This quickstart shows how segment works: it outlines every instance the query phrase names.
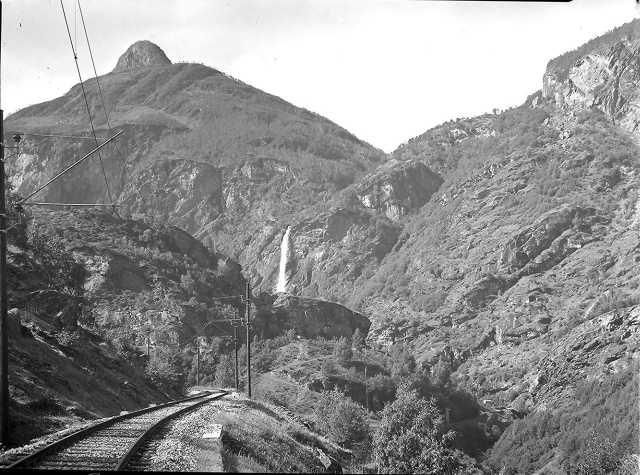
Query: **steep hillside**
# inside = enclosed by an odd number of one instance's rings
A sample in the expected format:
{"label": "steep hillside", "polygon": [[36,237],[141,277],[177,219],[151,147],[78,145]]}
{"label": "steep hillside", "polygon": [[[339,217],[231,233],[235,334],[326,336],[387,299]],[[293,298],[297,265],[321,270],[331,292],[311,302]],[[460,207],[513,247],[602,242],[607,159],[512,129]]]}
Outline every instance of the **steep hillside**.
{"label": "steep hillside", "polygon": [[12,436],[17,443],[72,422],[115,414],[180,395],[193,357],[189,344],[195,334],[214,336],[220,329],[204,328],[208,319],[236,312],[230,299],[223,305],[215,301],[216,297],[241,294],[244,282],[237,265],[223,256],[210,254],[198,241],[179,229],[165,225],[119,218],[107,211],[51,211],[35,209],[23,217],[9,239],[10,379],[12,402]]}
{"label": "steep hillside", "polygon": [[523,106],[501,113],[449,122],[407,142],[392,155],[399,160],[421,161],[440,173],[444,181],[439,190],[404,227],[399,242],[359,294],[356,301],[375,320],[369,337],[384,344],[404,339],[427,368],[445,360],[450,369],[452,383],[469,391],[490,407],[511,407],[525,417],[504,434],[489,459],[495,469],[528,473],[539,469],[586,470],[586,459],[599,460],[607,452],[615,463],[637,450],[638,433],[637,378],[640,335],[636,316],[640,299],[636,266],[640,260],[638,200],[640,162],[636,143],[635,102],[640,86],[636,72],[639,55],[633,37],[615,38],[615,32],[594,43],[600,49],[583,51],[563,79],[557,68],[562,61],[552,61],[544,79],[544,92],[531,96]]}
{"label": "steep hillside", "polygon": [[[37,196],[38,200],[87,203],[109,201],[109,194],[130,213],[145,213],[178,226],[201,239],[208,247],[220,250],[246,266],[244,250],[257,247],[255,228],[273,228],[276,233],[301,209],[327,200],[385,159],[383,154],[330,121],[236,80],[210,67],[186,63],[172,64],[158,47],[148,42],[138,42],[123,54],[113,72],[100,78],[112,126],[125,133],[116,146],[109,146],[102,154],[110,189],[106,189],[98,157],[78,168]],[[13,185],[23,196],[95,145],[91,141],[26,135],[19,156],[10,162]],[[80,84],[60,98],[24,109],[7,118],[5,129],[9,137],[12,132],[77,135],[86,135],[90,132]],[[99,135],[108,136],[105,116],[95,80],[87,80],[84,84]],[[265,283],[262,290],[271,290],[272,282]]]}

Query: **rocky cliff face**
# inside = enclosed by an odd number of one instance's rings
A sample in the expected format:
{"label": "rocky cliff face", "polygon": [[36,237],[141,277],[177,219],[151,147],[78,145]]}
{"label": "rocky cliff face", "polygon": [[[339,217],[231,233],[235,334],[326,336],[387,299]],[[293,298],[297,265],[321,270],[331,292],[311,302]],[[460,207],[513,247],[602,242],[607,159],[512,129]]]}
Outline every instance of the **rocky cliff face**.
{"label": "rocky cliff face", "polygon": [[606,52],[590,54],[580,58],[569,71],[567,79],[561,80],[554,71],[545,73],[543,80],[542,97],[553,101],[557,107],[572,115],[585,110],[595,107],[601,110],[614,122],[627,131],[636,134],[640,122],[639,105],[640,68],[639,51],[640,43],[636,41],[620,41],[613,45]]}
{"label": "rocky cliff face", "polygon": [[442,178],[420,162],[400,162],[392,160],[377,169],[374,173],[363,178],[356,186],[356,193],[363,207],[385,215],[390,220],[396,222],[408,213],[421,207],[437,190],[442,183]]}
{"label": "rocky cliff face", "polygon": [[541,93],[542,99],[551,101],[563,113],[564,119],[574,118],[576,114],[594,107],[604,112],[609,119],[636,137],[640,119],[638,115],[638,91],[640,83],[640,65],[639,61],[640,35],[638,22],[634,21],[592,41],[578,50],[555,59],[550,62],[544,75]]}

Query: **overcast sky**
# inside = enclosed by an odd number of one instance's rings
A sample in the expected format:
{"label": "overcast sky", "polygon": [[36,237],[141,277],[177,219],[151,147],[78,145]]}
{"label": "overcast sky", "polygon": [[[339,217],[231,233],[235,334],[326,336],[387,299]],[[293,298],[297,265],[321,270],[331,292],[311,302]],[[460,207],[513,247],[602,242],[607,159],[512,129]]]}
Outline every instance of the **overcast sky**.
{"label": "overcast sky", "polygon": [[[210,65],[250,84],[331,119],[386,152],[431,127],[452,118],[469,116],[521,104],[527,95],[540,88],[546,61],[640,15],[635,0],[574,0],[570,3],[497,2],[443,2],[396,0],[81,0],[99,74],[108,73],[131,42],[148,38],[162,47],[172,61],[192,61]],[[78,81],[58,0],[4,0],[3,5],[2,60],[2,103],[5,113],[64,94]],[[79,58],[85,79],[93,75],[85,44],[75,0],[64,0],[73,33],[79,44]]]}

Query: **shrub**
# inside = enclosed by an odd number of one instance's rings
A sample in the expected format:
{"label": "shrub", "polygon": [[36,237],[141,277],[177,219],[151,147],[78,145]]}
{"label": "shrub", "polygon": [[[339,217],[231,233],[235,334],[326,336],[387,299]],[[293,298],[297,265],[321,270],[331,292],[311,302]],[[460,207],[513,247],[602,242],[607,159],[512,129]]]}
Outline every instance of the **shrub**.
{"label": "shrub", "polygon": [[50,288],[58,290],[68,295],[75,296],[80,296],[84,292],[82,291],[86,271],[82,266],[76,263],[71,252],[66,249],[64,242],[61,238],[47,234],[41,232],[38,228],[33,228],[29,237],[30,244],[35,258],[41,265],[41,270]]}
{"label": "shrub", "polygon": [[334,348],[334,355],[342,362],[346,362],[350,361],[353,357],[353,351],[352,353],[351,343],[344,337],[340,337],[337,341]]}
{"label": "shrub", "polygon": [[402,346],[394,346],[391,352],[391,369],[390,367],[391,377],[399,379],[408,376],[414,372],[416,368],[416,363],[414,357]]}
{"label": "shrub", "polygon": [[357,327],[352,336],[352,348],[357,351],[360,352],[364,349],[365,345],[365,340],[362,334],[359,329]]}
{"label": "shrub", "polygon": [[216,386],[224,388],[234,386],[235,382],[234,367],[234,362],[233,358],[229,355],[224,354],[220,358],[218,363],[216,367],[215,378],[215,382]]}
{"label": "shrub", "polygon": [[367,423],[365,410],[358,404],[346,396],[340,391],[336,389],[332,391],[323,391],[319,401],[314,411],[314,418],[319,429],[335,442],[345,447],[350,448],[358,446],[366,445],[369,438],[369,428]]}
{"label": "shrub", "polygon": [[576,463],[566,463],[564,468],[570,473],[593,474],[609,473],[615,471],[620,464],[620,458],[617,452],[617,448],[610,440],[599,435],[592,431],[590,437],[582,451],[581,457]]}
{"label": "shrub", "polygon": [[373,450],[379,473],[426,473],[430,474],[451,473],[467,473],[475,470],[474,463],[468,456],[450,446],[454,436],[452,431],[447,430],[442,416],[433,400],[427,400],[418,397],[417,393],[403,384],[398,390],[397,399],[383,410],[381,423],[374,435]]}
{"label": "shrub", "polygon": [[157,345],[152,353],[145,370],[146,374],[156,386],[170,392],[181,392],[184,384],[184,377],[178,356],[175,351],[165,346]]}
{"label": "shrub", "polygon": [[321,367],[321,377],[323,386],[326,390],[329,386],[331,378],[336,374],[337,370],[336,366],[333,360],[327,358],[322,362]]}

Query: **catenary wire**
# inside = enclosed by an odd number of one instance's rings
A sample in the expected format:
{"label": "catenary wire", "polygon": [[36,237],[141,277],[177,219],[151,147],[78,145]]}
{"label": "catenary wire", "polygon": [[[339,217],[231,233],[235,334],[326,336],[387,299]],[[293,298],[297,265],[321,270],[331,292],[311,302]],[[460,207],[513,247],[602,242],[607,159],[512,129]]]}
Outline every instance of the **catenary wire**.
{"label": "catenary wire", "polygon": [[[78,63],[78,59],[75,47],[74,47],[69,26],[69,25],[64,7],[63,0],[60,0],[60,2],[67,31],[79,79],[89,119],[91,130],[97,147],[99,145],[95,130],[91,113],[82,77]],[[101,155],[98,151],[98,155],[102,171],[105,181],[106,188],[109,201],[113,203],[113,201],[110,190],[106,173]]]}

